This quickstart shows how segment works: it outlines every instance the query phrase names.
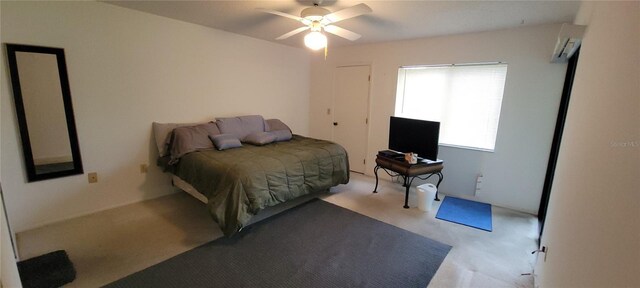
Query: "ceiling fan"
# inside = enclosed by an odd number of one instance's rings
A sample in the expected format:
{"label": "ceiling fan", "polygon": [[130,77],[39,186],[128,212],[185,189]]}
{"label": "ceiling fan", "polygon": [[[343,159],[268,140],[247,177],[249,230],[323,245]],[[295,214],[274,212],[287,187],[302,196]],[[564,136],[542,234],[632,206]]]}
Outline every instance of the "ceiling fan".
{"label": "ceiling fan", "polygon": [[361,35],[346,29],[333,25],[334,23],[372,12],[372,9],[367,5],[363,3],[334,12],[328,10],[319,6],[320,3],[316,2],[314,6],[306,8],[301,11],[301,15],[297,16],[275,10],[263,9],[258,9],[264,12],[273,14],[296,20],[305,25],[280,36],[275,40],[282,40],[310,29],[311,32],[306,35],[304,39],[306,46],[314,50],[325,48],[327,43],[327,38],[322,32],[324,31],[352,41],[359,39]]}

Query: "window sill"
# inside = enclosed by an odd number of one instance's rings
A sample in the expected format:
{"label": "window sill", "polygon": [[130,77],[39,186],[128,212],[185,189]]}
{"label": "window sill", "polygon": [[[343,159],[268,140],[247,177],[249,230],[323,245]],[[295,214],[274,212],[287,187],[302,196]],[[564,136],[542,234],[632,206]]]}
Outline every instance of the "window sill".
{"label": "window sill", "polygon": [[482,152],[494,153],[494,149],[488,149],[480,148],[476,147],[464,146],[449,144],[439,143],[439,146],[461,149],[470,150]]}

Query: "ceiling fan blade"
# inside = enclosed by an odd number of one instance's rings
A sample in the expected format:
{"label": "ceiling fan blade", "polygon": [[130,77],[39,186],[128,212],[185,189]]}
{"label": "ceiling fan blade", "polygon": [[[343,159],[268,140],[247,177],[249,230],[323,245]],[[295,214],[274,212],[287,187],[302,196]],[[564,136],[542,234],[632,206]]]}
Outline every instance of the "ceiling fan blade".
{"label": "ceiling fan blade", "polygon": [[362,36],[361,35],[346,29],[337,26],[331,25],[329,25],[324,27],[325,31],[341,37],[349,40],[354,41],[360,38]]}
{"label": "ceiling fan blade", "polygon": [[372,12],[372,10],[367,4],[362,3],[357,5],[347,8],[325,15],[323,19],[327,21],[325,24],[333,23],[355,17]]}
{"label": "ceiling fan blade", "polygon": [[287,33],[275,39],[278,40],[282,40],[290,37],[294,35],[302,32],[309,29],[311,27],[305,26],[303,27],[301,27]]}
{"label": "ceiling fan blade", "polygon": [[257,10],[268,13],[284,17],[303,22],[304,18],[290,14],[274,10],[261,8],[256,8]]}

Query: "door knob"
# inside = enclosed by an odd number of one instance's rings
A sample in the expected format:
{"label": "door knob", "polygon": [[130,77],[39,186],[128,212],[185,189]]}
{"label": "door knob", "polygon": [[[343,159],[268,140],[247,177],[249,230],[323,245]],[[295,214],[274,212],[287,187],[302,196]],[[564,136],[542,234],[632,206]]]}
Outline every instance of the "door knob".
{"label": "door knob", "polygon": [[338,122],[333,122],[334,127],[335,126],[338,126]]}

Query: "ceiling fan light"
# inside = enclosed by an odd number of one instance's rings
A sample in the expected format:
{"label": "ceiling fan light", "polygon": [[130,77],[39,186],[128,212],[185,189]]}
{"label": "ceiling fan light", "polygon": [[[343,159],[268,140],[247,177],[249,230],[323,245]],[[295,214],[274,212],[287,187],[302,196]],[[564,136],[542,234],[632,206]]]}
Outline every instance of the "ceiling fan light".
{"label": "ceiling fan light", "polygon": [[318,21],[322,20],[324,15],[331,13],[330,11],[324,8],[316,6],[306,8],[301,11],[301,18],[307,19],[313,21]]}
{"label": "ceiling fan light", "polygon": [[326,47],[327,43],[327,37],[323,34],[317,31],[313,31],[309,33],[304,37],[304,42],[307,47],[313,50],[318,50],[323,48]]}
{"label": "ceiling fan light", "polygon": [[323,20],[323,16],[319,16],[315,15],[316,16],[308,16],[303,19],[306,19],[312,21],[319,21]]}

